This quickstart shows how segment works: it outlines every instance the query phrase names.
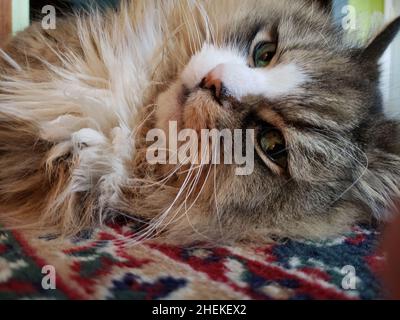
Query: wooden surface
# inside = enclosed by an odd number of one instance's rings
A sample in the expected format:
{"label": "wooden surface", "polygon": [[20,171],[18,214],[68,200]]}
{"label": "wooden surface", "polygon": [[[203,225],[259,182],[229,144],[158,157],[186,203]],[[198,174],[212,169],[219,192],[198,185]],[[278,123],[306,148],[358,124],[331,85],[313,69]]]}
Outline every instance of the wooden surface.
{"label": "wooden surface", "polygon": [[12,3],[11,5],[12,0],[0,0],[0,47],[7,37],[11,34],[12,26]]}

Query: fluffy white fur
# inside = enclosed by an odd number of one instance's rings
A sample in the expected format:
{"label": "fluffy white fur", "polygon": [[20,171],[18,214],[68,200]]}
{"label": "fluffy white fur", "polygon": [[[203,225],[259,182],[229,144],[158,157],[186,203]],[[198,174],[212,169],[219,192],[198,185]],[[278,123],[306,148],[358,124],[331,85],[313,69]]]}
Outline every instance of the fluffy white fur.
{"label": "fluffy white fur", "polygon": [[182,74],[182,82],[187,88],[191,89],[197,86],[206,75],[211,74],[213,78],[221,80],[224,86],[235,98],[240,99],[246,96],[251,95],[261,96],[270,99],[278,98],[284,95],[295,93],[302,84],[306,82],[308,77],[302,69],[294,63],[280,65],[273,68],[251,68],[248,63],[248,58],[240,55],[235,49],[229,48],[218,48],[209,44],[205,44],[200,52],[192,58],[185,69]]}

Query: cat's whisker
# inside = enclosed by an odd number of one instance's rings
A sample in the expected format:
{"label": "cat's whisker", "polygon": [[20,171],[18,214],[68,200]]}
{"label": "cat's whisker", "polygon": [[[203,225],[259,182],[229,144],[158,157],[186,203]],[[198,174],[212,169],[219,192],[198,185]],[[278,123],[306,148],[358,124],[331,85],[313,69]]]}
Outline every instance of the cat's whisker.
{"label": "cat's whisker", "polygon": [[[189,189],[185,198],[177,209],[175,215],[170,219],[170,223],[175,222],[175,223],[182,219],[184,217],[188,218],[187,219],[189,224],[195,233],[199,235],[203,238],[209,238],[205,236],[205,235],[198,231],[191,222],[188,213],[192,208],[195,204],[202,193],[203,190],[208,180],[208,177],[210,173],[211,167],[210,167],[203,184],[197,196],[192,203],[188,209],[187,205],[187,201],[194,189],[197,184],[199,178],[201,174],[203,165],[202,165],[200,169],[201,170],[197,170],[197,173],[195,178],[191,183],[189,186]],[[183,215],[182,215],[177,219],[175,219],[177,215],[184,206],[185,209]],[[180,189],[186,189],[186,185],[185,185]],[[204,156],[206,156],[206,152],[203,152]],[[200,162],[203,164],[203,161]],[[204,159],[203,157],[200,159]],[[195,171],[191,171],[191,173],[193,172]],[[207,146],[206,147],[208,150]]]}
{"label": "cat's whisker", "polygon": [[[207,157],[208,150],[208,146],[206,143],[205,146],[206,150],[202,150],[202,153],[200,158],[200,162],[199,169],[195,171],[197,171],[195,178],[191,183],[187,192],[186,195],[184,202],[185,204],[185,209],[187,212],[186,207],[187,201],[193,191],[197,185],[198,181],[200,178],[202,171],[204,167],[204,158],[206,155]],[[198,151],[196,154],[196,158],[199,156]],[[197,193],[200,194],[200,193],[201,192]]]}
{"label": "cat's whisker", "polygon": [[[166,210],[163,214],[154,221],[152,222],[152,226],[147,230],[146,231],[146,235],[150,234],[154,234],[154,232],[157,232],[157,234],[161,234],[170,224],[177,222],[180,219],[175,219],[184,205],[185,203],[186,202],[182,202],[179,206],[179,207],[175,209],[175,213],[169,219],[165,224],[164,222],[165,220],[170,211],[171,210]],[[186,189],[186,183],[184,183],[180,189],[180,191]],[[180,197],[178,196],[175,198],[177,199]],[[140,234],[141,238],[144,236]],[[173,206],[171,206],[172,210]]]}
{"label": "cat's whisker", "polygon": [[213,169],[214,168],[213,173],[214,171],[213,182],[213,189],[214,201],[218,223],[219,230],[221,238],[223,238],[223,231],[221,217],[219,208],[218,204],[217,189],[217,177],[216,179],[217,171],[217,166],[215,162],[214,161]]}
{"label": "cat's whisker", "polygon": [[[210,237],[206,236],[206,235],[195,228],[190,219],[189,214],[190,211],[193,207],[199,198],[208,180],[209,175],[212,167],[210,165],[205,179],[202,186],[199,191],[196,197],[189,208],[188,207],[187,209],[185,204],[185,211],[184,213],[190,226],[195,233],[200,236],[204,239],[207,240],[211,240]],[[186,200],[185,203],[186,204]]]}
{"label": "cat's whisker", "polygon": [[[162,214],[154,220],[149,223],[150,227],[145,229],[141,233],[137,234],[134,235],[135,241],[139,239],[143,240],[148,235],[153,234],[157,229],[157,233],[162,233],[165,228],[170,224],[176,221],[175,218],[177,214],[178,214],[184,203],[184,201],[176,211],[175,213],[169,220],[166,224],[164,224],[164,220],[165,220],[170,211],[170,210],[167,210]],[[187,185],[185,181],[182,185],[181,190],[185,189]],[[189,176],[187,180],[191,179],[190,178]],[[178,196],[175,198],[179,198],[179,194]],[[172,209],[173,205],[172,204],[171,209]],[[162,228],[160,229],[161,224]]]}
{"label": "cat's whisker", "polygon": [[154,229],[158,228],[162,223],[163,225],[160,232],[168,227],[168,226],[178,213],[178,209],[176,212],[172,217],[167,223],[163,223],[168,216],[170,212],[173,208],[183,193],[187,186],[191,178],[193,171],[190,171],[188,175],[186,176],[184,181],[181,186],[175,198],[168,208],[160,215],[159,216],[155,218],[154,222],[152,222],[153,226],[149,229]]}
{"label": "cat's whisker", "polygon": [[[147,239],[154,238],[158,234],[162,234],[163,230],[167,228],[170,223],[172,223],[175,217],[179,210],[177,210],[174,216],[166,223],[163,223],[167,217],[175,204],[173,203],[164,213],[153,219],[148,223],[149,227],[144,228],[143,230],[133,235],[132,237],[125,239],[125,245],[130,245],[135,243],[139,243]],[[186,188],[186,184],[187,184],[186,180],[181,186],[181,190]],[[173,202],[177,201],[180,196],[178,192],[178,194]],[[180,170],[178,169],[182,166],[178,166],[176,170]],[[187,177],[187,180],[191,178]],[[162,225],[162,228],[159,227]]]}

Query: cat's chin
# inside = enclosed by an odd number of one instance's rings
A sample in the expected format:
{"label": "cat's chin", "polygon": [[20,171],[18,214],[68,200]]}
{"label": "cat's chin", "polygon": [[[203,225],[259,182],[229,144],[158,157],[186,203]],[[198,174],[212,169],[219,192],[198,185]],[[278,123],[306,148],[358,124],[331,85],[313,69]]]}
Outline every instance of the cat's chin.
{"label": "cat's chin", "polygon": [[177,82],[172,85],[165,91],[158,96],[156,100],[156,105],[155,116],[156,120],[155,127],[164,131],[168,133],[169,123],[173,121],[177,123],[178,129],[182,128],[183,122],[183,101],[184,87],[182,83]]}
{"label": "cat's chin", "polygon": [[171,86],[165,92],[161,93],[157,99],[156,106],[156,128],[163,130],[167,133],[171,122],[176,122],[178,130],[183,129],[192,129],[196,130],[207,129],[212,129],[216,128],[217,120],[224,116],[225,112],[221,106],[209,92],[198,88],[191,90],[187,89],[185,85],[178,81]]}

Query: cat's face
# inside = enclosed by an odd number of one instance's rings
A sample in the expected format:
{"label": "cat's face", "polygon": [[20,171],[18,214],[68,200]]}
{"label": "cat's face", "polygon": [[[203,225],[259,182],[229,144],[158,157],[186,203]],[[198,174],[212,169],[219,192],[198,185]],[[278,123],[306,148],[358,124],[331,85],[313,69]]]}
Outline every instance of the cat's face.
{"label": "cat's face", "polygon": [[[178,73],[172,85],[157,98],[156,126],[168,133],[169,123],[175,121],[179,130],[190,129],[253,130],[254,167],[249,175],[235,175],[236,164],[204,165],[201,171],[193,164],[191,168],[194,174],[178,179],[177,187],[182,187],[190,203],[196,201],[203,213],[189,213],[199,231],[208,234],[225,233],[252,232],[256,229],[294,236],[316,236],[330,234],[343,230],[353,222],[375,214],[383,214],[389,192],[380,194],[379,187],[388,188],[390,177],[386,184],[371,172],[371,161],[380,156],[371,152],[380,149],[386,154],[389,142],[377,141],[391,130],[381,119],[377,57],[364,55],[363,49],[352,49],[345,44],[340,31],[336,30],[326,13],[314,6],[291,6],[272,2],[268,5],[259,5],[247,14],[220,25],[214,40],[204,41],[199,50],[192,54]],[[386,162],[395,161],[389,157]]]}

